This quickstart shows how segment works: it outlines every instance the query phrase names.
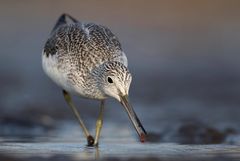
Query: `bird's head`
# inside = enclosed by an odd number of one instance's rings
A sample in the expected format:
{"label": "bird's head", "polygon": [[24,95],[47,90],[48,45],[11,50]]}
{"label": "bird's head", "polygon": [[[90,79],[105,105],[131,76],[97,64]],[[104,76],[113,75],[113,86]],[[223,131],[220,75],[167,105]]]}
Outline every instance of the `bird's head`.
{"label": "bird's head", "polygon": [[128,69],[122,63],[118,62],[108,62],[103,65],[103,68],[101,74],[101,80],[99,84],[100,85],[100,89],[104,92],[105,95],[112,97],[116,99],[120,102],[121,102],[121,97],[129,94],[129,89],[132,79],[132,77]]}
{"label": "bird's head", "polygon": [[145,139],[146,132],[137,116],[129,102],[128,97],[129,89],[132,79],[132,77],[127,67],[123,64],[119,62],[113,61],[115,62],[110,62],[104,63],[100,68],[100,72],[99,70],[97,71],[98,75],[98,88],[107,96],[113,97],[114,98],[118,100],[124,107],[127,112],[129,117],[133,124],[137,132],[140,137],[140,141],[141,139],[142,143]]}

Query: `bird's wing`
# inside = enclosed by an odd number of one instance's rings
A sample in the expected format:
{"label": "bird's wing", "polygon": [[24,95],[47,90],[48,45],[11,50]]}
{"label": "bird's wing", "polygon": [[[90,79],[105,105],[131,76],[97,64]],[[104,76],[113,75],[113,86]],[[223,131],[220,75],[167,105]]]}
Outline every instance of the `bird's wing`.
{"label": "bird's wing", "polygon": [[[73,56],[78,58],[85,59],[92,58],[91,62],[95,62],[95,64],[101,64],[107,61],[117,61],[122,63],[127,67],[127,58],[125,54],[122,50],[121,45],[118,39],[107,27],[93,23],[81,23],[69,15],[63,14],[58,20],[50,36],[45,45],[44,52],[45,56],[58,54],[61,58],[61,55],[65,55],[69,53],[74,53],[80,56]],[[68,22],[66,18],[72,21]]]}

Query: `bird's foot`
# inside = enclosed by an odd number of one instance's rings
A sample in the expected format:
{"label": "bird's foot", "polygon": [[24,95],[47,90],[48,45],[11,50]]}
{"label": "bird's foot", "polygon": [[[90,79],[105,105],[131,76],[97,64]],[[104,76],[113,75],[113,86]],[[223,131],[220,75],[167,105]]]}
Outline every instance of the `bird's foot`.
{"label": "bird's foot", "polygon": [[90,134],[87,138],[88,146],[94,146],[94,139]]}

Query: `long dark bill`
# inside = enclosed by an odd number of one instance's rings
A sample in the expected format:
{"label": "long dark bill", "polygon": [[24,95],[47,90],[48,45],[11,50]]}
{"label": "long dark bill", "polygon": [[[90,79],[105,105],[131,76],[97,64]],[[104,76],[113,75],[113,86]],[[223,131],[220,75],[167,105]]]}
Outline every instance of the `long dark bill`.
{"label": "long dark bill", "polygon": [[143,126],[137,116],[135,112],[130,104],[128,100],[128,95],[124,95],[126,96],[120,96],[121,98],[121,103],[124,107],[127,112],[129,117],[137,132],[140,138],[140,141],[143,142],[144,142],[147,134]]}

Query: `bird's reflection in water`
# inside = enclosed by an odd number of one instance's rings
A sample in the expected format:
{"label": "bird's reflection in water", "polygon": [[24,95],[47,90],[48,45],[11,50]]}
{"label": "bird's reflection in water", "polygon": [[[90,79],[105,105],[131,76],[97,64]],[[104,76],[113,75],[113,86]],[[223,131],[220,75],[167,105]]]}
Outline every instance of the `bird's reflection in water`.
{"label": "bird's reflection in water", "polygon": [[84,160],[96,160],[100,159],[100,153],[99,148],[98,146],[94,147],[84,146],[86,147],[84,147],[82,152],[77,154],[75,157],[75,159]]}

